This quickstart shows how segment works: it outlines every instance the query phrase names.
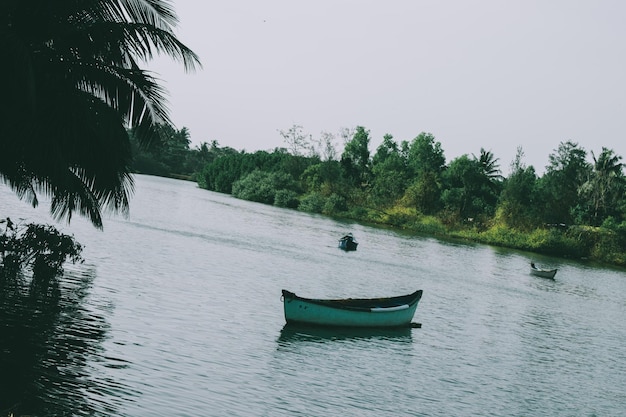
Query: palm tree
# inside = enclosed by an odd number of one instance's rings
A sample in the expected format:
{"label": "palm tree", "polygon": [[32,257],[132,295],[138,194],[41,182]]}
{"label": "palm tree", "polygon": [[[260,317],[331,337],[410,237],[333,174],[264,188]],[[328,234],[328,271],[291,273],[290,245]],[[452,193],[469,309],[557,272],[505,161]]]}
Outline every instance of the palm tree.
{"label": "palm tree", "polygon": [[597,158],[593,151],[591,152],[594,163],[592,176],[589,182],[583,186],[583,191],[586,189],[591,196],[592,210],[592,217],[596,225],[600,224],[606,214],[616,210],[615,203],[624,184],[623,165],[621,162],[621,156],[616,155],[613,150],[603,147]]}
{"label": "palm tree", "polygon": [[54,218],[71,220],[72,214],[76,212],[89,218],[95,227],[102,228],[101,212],[106,209],[126,214],[133,185],[130,169],[131,151],[127,128],[134,127],[134,133],[143,144],[149,143],[158,133],[158,124],[169,123],[164,91],[150,72],[140,68],[139,63],[146,63],[156,54],[164,54],[182,62],[186,71],[200,66],[199,58],[173,35],[173,28],[178,21],[168,0],[21,0],[2,2],[0,9],[0,53],[3,58],[0,74],[3,96],[0,102],[0,178],[21,197],[36,207],[39,193],[51,196],[51,212]]}
{"label": "palm tree", "polygon": [[495,158],[494,154],[490,151],[486,151],[484,148],[480,148],[480,157],[473,156],[474,160],[479,164],[484,175],[491,181],[498,181],[503,179],[498,162],[500,158]]}

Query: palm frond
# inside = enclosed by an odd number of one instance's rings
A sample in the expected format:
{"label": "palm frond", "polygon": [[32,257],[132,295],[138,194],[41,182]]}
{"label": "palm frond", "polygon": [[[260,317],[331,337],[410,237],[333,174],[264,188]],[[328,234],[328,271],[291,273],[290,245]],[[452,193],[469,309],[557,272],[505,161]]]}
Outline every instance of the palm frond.
{"label": "palm frond", "polygon": [[134,133],[145,142],[158,135],[158,124],[169,123],[166,93],[153,74],[140,68],[139,61],[148,61],[158,54],[164,54],[182,62],[186,71],[200,67],[199,57],[172,34],[177,19],[170,0],[89,0],[52,2],[48,0],[23,0],[4,4],[0,19],[0,52],[7,62],[0,67],[0,79],[6,80],[5,97],[0,103],[0,179],[14,189],[19,197],[37,206],[39,192],[51,196],[51,212],[55,217],[70,219],[75,212],[89,218],[95,226],[102,227],[101,210],[127,213],[133,182],[130,170],[131,151],[126,126],[135,126]]}

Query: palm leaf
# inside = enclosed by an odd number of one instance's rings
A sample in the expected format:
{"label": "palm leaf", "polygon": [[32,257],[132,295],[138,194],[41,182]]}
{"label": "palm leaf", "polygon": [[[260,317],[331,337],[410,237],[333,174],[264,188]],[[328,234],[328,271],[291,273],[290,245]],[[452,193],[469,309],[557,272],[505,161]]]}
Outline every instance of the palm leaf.
{"label": "palm leaf", "polygon": [[0,178],[16,191],[17,195],[34,205],[38,204],[37,192],[51,196],[51,212],[55,217],[70,220],[74,211],[89,218],[96,227],[102,227],[101,210],[127,213],[133,186],[130,170],[131,151],[126,126],[133,126],[136,136],[145,143],[158,134],[158,125],[169,122],[165,91],[150,72],[140,69],[139,61],[146,62],[158,54],[165,54],[183,63],[185,70],[192,70],[200,65],[198,57],[175,37],[172,30],[177,20],[170,1],[158,0],[91,0],[52,2],[45,0],[22,0],[4,5],[4,13],[0,13],[0,53],[7,58],[7,64],[0,67],[0,75],[7,94],[0,109]]}

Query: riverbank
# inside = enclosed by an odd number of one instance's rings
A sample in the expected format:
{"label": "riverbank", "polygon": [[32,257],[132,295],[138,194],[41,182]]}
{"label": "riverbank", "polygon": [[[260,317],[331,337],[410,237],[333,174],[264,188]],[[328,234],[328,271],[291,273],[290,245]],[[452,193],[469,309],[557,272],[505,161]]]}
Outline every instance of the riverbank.
{"label": "riverbank", "polygon": [[446,225],[437,217],[423,215],[412,209],[393,210],[388,212],[361,208],[347,212],[345,217],[353,220],[376,224],[443,238],[454,238],[468,241],[572,259],[588,260],[615,266],[626,266],[626,236],[616,231],[601,227],[581,226],[548,226],[528,231],[517,230],[502,224],[476,224],[471,222],[461,225]]}
{"label": "riverbank", "polygon": [[[576,225],[567,226],[561,225],[547,226],[530,230],[518,230],[492,219],[490,225],[471,221],[461,224],[454,223],[446,224],[438,217],[425,215],[412,208],[398,207],[383,211],[364,207],[355,207],[342,211],[327,213],[321,204],[298,204],[298,210],[326,215],[330,217],[343,218],[361,222],[410,231],[441,238],[451,238],[548,255],[571,259],[587,260],[615,266],[626,267],[626,230],[622,230],[618,227],[614,230],[603,227]],[[194,177],[176,176],[177,179],[190,180]]]}

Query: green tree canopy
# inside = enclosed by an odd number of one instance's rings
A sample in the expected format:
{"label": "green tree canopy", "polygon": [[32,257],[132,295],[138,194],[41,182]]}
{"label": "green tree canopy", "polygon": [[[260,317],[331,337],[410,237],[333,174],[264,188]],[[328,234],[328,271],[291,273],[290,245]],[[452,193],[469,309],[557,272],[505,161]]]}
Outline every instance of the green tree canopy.
{"label": "green tree canopy", "polygon": [[445,168],[445,157],[440,143],[435,141],[434,137],[431,133],[422,132],[409,143],[403,142],[401,146],[402,154],[406,155],[406,159],[407,173],[410,183],[404,196],[404,200],[408,205],[413,205],[419,210],[424,213],[433,213],[439,208],[442,189],[441,186],[442,180],[441,176]]}
{"label": "green tree canopy", "polygon": [[586,151],[572,141],[561,142],[556,150],[549,157],[549,164],[546,168],[546,174],[540,179],[538,184],[541,194],[544,223],[562,223],[569,224],[573,221],[572,214],[574,209],[579,203],[579,188],[588,180],[591,170],[591,166],[586,160]]}
{"label": "green tree canopy", "polygon": [[228,152],[207,164],[199,175],[199,183],[201,187],[214,191],[226,193],[231,193],[234,183],[256,170],[268,173],[279,172],[284,172],[292,178],[299,179],[308,166],[319,162],[319,159],[292,155],[283,149],[277,149],[271,153],[264,151],[258,151],[252,154],[241,152],[236,153]]}
{"label": "green tree canopy", "polygon": [[357,185],[362,186],[368,183],[371,167],[369,145],[370,139],[368,130],[361,126],[357,126],[355,133],[350,141],[346,143],[341,159],[341,164],[347,177]]}
{"label": "green tree canopy", "polygon": [[482,158],[470,158],[465,154],[453,160],[443,175],[445,186],[442,199],[447,208],[453,210],[458,214],[460,219],[473,218],[479,216],[492,215],[495,210],[495,204],[497,200],[497,195],[491,179],[495,177],[494,162],[492,155],[487,155],[481,148]]}
{"label": "green tree canopy", "polygon": [[409,144],[408,153],[408,165],[413,171],[415,175],[428,171],[432,172],[439,176],[445,168],[445,156],[440,142],[435,141],[435,137],[431,133],[422,132]]}
{"label": "green tree canopy", "polygon": [[402,196],[406,189],[408,178],[408,172],[406,166],[406,160],[400,150],[398,145],[390,134],[386,134],[383,138],[383,140],[372,160],[372,186],[371,193],[375,204],[380,205],[389,205]]}
{"label": "green tree canopy", "polygon": [[539,222],[536,213],[536,207],[537,203],[536,196],[537,175],[533,166],[526,166],[523,162],[524,153],[521,147],[518,147],[516,155],[511,165],[511,173],[504,183],[503,189],[500,198],[499,210],[498,217],[502,220],[510,227],[522,229],[529,229],[536,226]]}

